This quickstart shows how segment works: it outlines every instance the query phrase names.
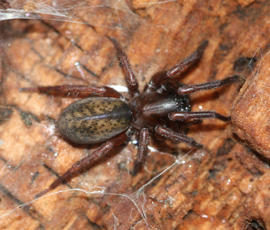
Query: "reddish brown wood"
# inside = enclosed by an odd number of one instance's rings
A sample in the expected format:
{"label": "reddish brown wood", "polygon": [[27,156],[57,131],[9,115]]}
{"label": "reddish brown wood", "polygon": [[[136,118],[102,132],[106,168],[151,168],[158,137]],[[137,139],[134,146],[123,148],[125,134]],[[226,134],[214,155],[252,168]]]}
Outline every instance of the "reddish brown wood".
{"label": "reddish brown wood", "polygon": [[[269,196],[269,130],[268,126],[269,104],[269,58],[270,10],[269,1],[244,0],[214,1],[158,1],[130,0],[126,1],[98,1],[88,1],[84,7],[73,7],[71,14],[88,24],[78,24],[56,21],[30,20],[1,22],[0,109],[5,111],[0,114],[0,199],[0,229],[96,229],[203,229],[243,229],[255,219],[269,230],[270,226]],[[210,110],[226,115],[232,109],[232,125],[227,125],[220,121],[204,120],[202,124],[190,127],[188,134],[208,149],[189,152],[185,145],[175,146],[165,142],[149,143],[158,151],[150,151],[142,171],[135,176],[131,173],[138,148],[132,144],[122,149],[118,149],[88,172],[71,180],[67,185],[62,185],[57,189],[81,188],[96,194],[88,194],[71,191],[52,195],[33,202],[30,208],[18,209],[6,216],[1,216],[21,204],[33,200],[35,195],[50,184],[57,174],[65,172],[72,164],[93,151],[97,147],[71,146],[55,132],[53,120],[57,119],[61,110],[74,100],[49,97],[44,95],[22,93],[18,89],[38,85],[125,85],[114,47],[106,36],[114,37],[125,50],[141,87],[156,73],[174,66],[195,50],[203,39],[209,41],[201,62],[182,77],[180,81],[189,84],[198,84],[218,80],[236,74],[247,80],[242,87],[234,85],[211,93],[201,92],[193,97],[193,111]],[[24,9],[36,9],[27,5]],[[180,156],[175,158],[171,153]]]}
{"label": "reddish brown wood", "polygon": [[235,128],[234,130],[239,137],[250,144],[252,148],[270,160],[270,119],[269,121],[270,113],[270,103],[269,99],[270,89],[270,82],[269,78],[270,74],[270,53],[268,49],[258,64],[251,77],[241,91],[234,105],[232,113],[232,117]]}

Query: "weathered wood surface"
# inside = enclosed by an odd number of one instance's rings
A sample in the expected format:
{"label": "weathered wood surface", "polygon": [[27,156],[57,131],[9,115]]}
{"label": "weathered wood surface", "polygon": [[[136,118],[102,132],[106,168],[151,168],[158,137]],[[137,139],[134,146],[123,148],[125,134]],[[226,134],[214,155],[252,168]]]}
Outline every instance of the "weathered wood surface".
{"label": "weathered wood surface", "polygon": [[[269,160],[269,90],[270,4],[268,0],[208,1],[199,0],[187,1],[128,1],[97,2],[89,1],[87,7],[75,8],[73,14],[87,24],[79,24],[41,20],[1,22],[0,117],[0,229],[253,229],[270,229],[269,188],[270,179]],[[73,84],[125,85],[122,73],[116,58],[114,48],[105,35],[113,37],[121,43],[139,80],[141,90],[154,73],[174,65],[193,51],[202,40],[209,39],[209,44],[199,65],[182,79],[186,83],[200,83],[224,78],[238,73],[246,81],[244,85],[236,84],[223,89],[200,93],[193,96],[193,110],[215,110],[223,114],[232,114],[232,124],[225,124],[219,121],[209,120],[191,128],[188,134],[205,146],[205,150],[191,151],[184,144],[172,150],[162,149],[150,152],[143,170],[136,176],[131,175],[137,148],[131,143],[119,150],[87,172],[71,180],[68,184],[59,186],[55,191],[71,188],[79,188],[93,193],[89,194],[76,191],[62,192],[35,200],[29,206],[9,212],[21,204],[33,200],[35,195],[44,189],[60,174],[66,171],[75,161],[92,152],[95,147],[73,146],[62,139],[55,130],[54,123],[62,109],[73,100],[19,92],[19,88],[40,85]]]}

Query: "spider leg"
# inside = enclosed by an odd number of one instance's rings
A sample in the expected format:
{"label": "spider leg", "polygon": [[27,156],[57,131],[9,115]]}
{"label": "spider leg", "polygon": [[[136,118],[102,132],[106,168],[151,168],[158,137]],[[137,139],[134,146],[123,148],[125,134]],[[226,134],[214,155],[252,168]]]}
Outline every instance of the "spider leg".
{"label": "spider leg", "polygon": [[235,82],[240,80],[240,77],[236,75],[233,76],[229,77],[228,77],[222,80],[219,80],[205,83],[201,84],[193,85],[184,85],[179,87],[177,91],[179,95],[182,95],[194,93],[194,92],[203,90],[207,90],[221,87],[225,85],[231,84]]}
{"label": "spider leg", "polygon": [[164,73],[162,74],[158,74],[154,75],[150,83],[151,85],[156,87],[160,85],[164,82],[169,80],[170,79],[178,80],[179,76],[191,67],[195,65],[201,58],[204,52],[204,51],[208,44],[208,41],[203,41],[199,46],[192,54],[176,65]]}
{"label": "spider leg", "polygon": [[116,49],[117,53],[117,56],[124,74],[126,82],[127,82],[127,86],[132,97],[139,94],[138,85],[138,83],[135,75],[133,72],[131,67],[127,56],[123,50],[122,49],[120,45],[116,40],[109,37],[108,38],[113,44]]}
{"label": "spider leg", "polygon": [[74,97],[88,97],[92,96],[103,97],[113,97],[117,98],[121,97],[121,94],[112,88],[104,86],[104,87],[93,86],[89,85],[90,86],[78,85],[61,85],[57,86],[41,86],[29,88],[22,88],[19,90],[26,92],[35,92],[47,94],[55,96]]}
{"label": "spider leg", "polygon": [[162,125],[157,125],[155,128],[155,132],[159,135],[168,139],[175,142],[184,142],[196,148],[202,148],[203,146],[195,141],[193,138],[187,136],[187,135],[180,133],[178,133],[167,127],[161,126]]}
{"label": "spider leg", "polygon": [[60,185],[65,183],[75,176],[88,169],[92,166],[100,159],[105,156],[115,147],[119,146],[125,142],[128,138],[128,137],[125,132],[109,140],[104,143],[93,152],[93,153],[82,159],[73,164],[70,169],[67,170],[63,175],[58,178],[46,189],[36,195],[36,198],[42,196]]}
{"label": "spider leg", "polygon": [[150,139],[149,130],[146,128],[144,128],[140,130],[139,137],[139,144],[137,158],[134,165],[133,175],[135,175],[140,171],[141,167],[143,164],[147,155],[147,147],[149,143],[149,137]]}
{"label": "spider leg", "polygon": [[192,119],[196,119],[211,118],[215,118],[224,121],[230,121],[231,118],[226,116],[224,116],[220,114],[213,111],[201,111],[197,112],[174,112],[169,114],[168,116],[170,120],[177,121],[184,121]]}

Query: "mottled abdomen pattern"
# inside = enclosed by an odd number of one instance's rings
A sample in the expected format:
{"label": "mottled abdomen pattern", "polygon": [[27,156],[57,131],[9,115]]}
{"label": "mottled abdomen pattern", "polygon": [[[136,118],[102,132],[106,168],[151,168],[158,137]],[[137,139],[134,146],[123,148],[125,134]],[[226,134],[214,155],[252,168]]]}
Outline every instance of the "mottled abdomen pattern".
{"label": "mottled abdomen pattern", "polygon": [[116,98],[100,97],[92,97],[77,101],[68,106],[62,113],[59,118],[58,123],[58,128],[60,132],[64,137],[72,142],[80,144],[92,144],[102,142],[124,131],[128,128],[132,118],[130,109],[126,103],[121,100]]}

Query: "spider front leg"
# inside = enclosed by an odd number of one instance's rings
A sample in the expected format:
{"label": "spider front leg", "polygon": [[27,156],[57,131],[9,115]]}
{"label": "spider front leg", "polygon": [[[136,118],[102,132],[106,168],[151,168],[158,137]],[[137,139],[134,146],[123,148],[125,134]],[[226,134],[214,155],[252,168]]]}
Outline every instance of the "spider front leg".
{"label": "spider front leg", "polygon": [[230,121],[231,118],[226,116],[224,116],[220,114],[213,111],[201,111],[197,112],[174,112],[169,114],[168,116],[170,120],[177,121],[185,121],[193,119],[197,120],[198,119],[209,118],[213,118],[218,119],[224,121]]}
{"label": "spider front leg", "polygon": [[196,148],[201,148],[204,146],[198,143],[192,138],[185,135],[181,133],[176,132],[171,129],[170,128],[159,125],[158,124],[155,128],[155,132],[159,135],[165,138],[175,142],[182,142],[187,143],[187,144]]}
{"label": "spider front leg", "polygon": [[42,196],[60,185],[65,183],[75,176],[88,169],[92,166],[100,159],[104,157],[115,147],[119,146],[125,142],[128,138],[128,137],[125,132],[105,142],[92,153],[91,154],[72,165],[71,168],[66,171],[63,175],[58,178],[46,189],[36,195],[36,198]]}
{"label": "spider front leg", "polygon": [[149,134],[149,130],[146,128],[144,128],[140,130],[139,137],[139,144],[137,158],[134,164],[133,175],[136,175],[140,170],[142,166],[145,161],[145,160],[147,153],[147,149],[149,142],[150,135]]}
{"label": "spider front leg", "polygon": [[222,80],[212,81],[214,82],[209,82],[201,84],[193,85],[184,85],[179,87],[177,91],[178,94],[181,95],[189,94],[193,93],[197,91],[206,90],[212,89],[219,88],[226,85],[231,84],[240,80],[240,77],[237,75],[233,75],[235,76],[228,77]]}
{"label": "spider front leg", "polygon": [[104,86],[104,87],[93,86],[75,85],[60,85],[58,86],[42,86],[27,88],[22,88],[19,90],[26,92],[35,92],[42,93],[55,96],[72,97],[81,97],[79,98],[86,97],[96,96],[99,97],[111,97],[120,98],[121,94],[112,88]]}
{"label": "spider front leg", "polygon": [[164,73],[162,73],[154,75],[149,84],[153,87],[156,88],[162,84],[163,83],[171,79],[178,81],[178,80],[182,73],[186,72],[186,71],[197,63],[198,63],[202,56],[208,44],[208,41],[203,41],[199,46],[192,54],[176,65]]}

